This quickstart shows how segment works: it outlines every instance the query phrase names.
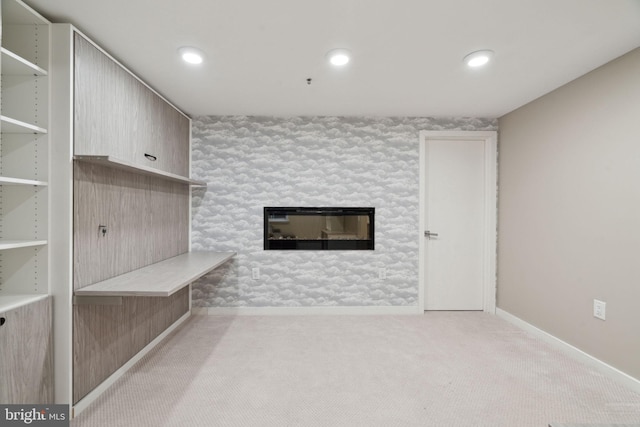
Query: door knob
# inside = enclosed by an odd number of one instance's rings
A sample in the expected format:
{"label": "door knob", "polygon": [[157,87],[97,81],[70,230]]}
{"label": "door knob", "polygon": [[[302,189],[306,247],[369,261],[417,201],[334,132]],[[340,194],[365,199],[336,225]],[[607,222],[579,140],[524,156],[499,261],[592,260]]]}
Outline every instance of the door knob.
{"label": "door knob", "polygon": [[424,236],[430,239],[433,237],[438,237],[438,233],[433,233],[428,230],[424,232]]}

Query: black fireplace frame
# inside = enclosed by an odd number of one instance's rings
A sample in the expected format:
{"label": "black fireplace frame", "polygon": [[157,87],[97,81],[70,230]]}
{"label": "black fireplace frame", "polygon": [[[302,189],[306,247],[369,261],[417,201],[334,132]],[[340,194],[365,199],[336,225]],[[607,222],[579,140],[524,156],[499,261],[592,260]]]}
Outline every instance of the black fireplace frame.
{"label": "black fireplace frame", "polygon": [[[264,207],[263,214],[264,224],[263,228],[264,232],[264,250],[374,250],[375,211],[375,207]],[[368,216],[368,233],[369,239],[352,239],[344,240],[322,239],[269,239],[269,220],[270,216],[274,216],[279,219],[273,222],[284,222],[290,215],[329,216],[346,216],[350,215],[363,216]]]}

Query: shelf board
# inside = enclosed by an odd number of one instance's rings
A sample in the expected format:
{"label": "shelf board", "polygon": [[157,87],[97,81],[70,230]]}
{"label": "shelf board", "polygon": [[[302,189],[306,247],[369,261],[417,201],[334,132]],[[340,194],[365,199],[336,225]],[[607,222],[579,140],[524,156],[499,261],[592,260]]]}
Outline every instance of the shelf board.
{"label": "shelf board", "polygon": [[27,240],[5,239],[0,239],[0,250],[7,250],[21,248],[32,247],[43,246],[47,244],[47,240]]}
{"label": "shelf board", "polygon": [[4,134],[46,134],[47,130],[38,126],[18,120],[8,117],[4,116],[0,116],[1,128],[1,132]]}
{"label": "shelf board", "polygon": [[48,182],[26,179],[14,178],[8,177],[4,177],[0,176],[0,185],[14,185],[37,186],[48,186]]}
{"label": "shelf board", "polygon": [[0,294],[0,313],[6,312],[47,298],[49,296],[46,294],[30,294],[8,295],[4,295]]}
{"label": "shelf board", "polygon": [[191,283],[200,277],[220,266],[235,256],[236,252],[189,252],[142,268],[75,290],[75,297],[99,297],[148,296],[168,297]]}
{"label": "shelf board", "polygon": [[75,155],[74,160],[122,169],[130,172],[162,178],[168,180],[196,186],[206,186],[206,182],[194,180],[175,174],[157,169],[135,164],[130,162],[107,155]]}
{"label": "shelf board", "polygon": [[45,76],[48,74],[46,70],[35,64],[25,59],[3,47],[0,50],[1,53],[2,75],[16,75],[39,76]]}

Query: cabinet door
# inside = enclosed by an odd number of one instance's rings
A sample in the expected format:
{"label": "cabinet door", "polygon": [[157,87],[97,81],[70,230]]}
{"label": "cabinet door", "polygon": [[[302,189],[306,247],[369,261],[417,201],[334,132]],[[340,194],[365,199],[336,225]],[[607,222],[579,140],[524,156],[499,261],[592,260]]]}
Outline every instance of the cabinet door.
{"label": "cabinet door", "polygon": [[51,315],[51,297],[43,300],[12,310],[0,314],[0,324],[0,362],[0,402],[6,404],[44,404],[53,403],[53,371]]}
{"label": "cabinet door", "polygon": [[141,112],[142,132],[136,143],[135,149],[137,158],[147,166],[156,168],[183,176],[189,176],[189,163],[190,149],[189,145],[190,131],[189,119],[182,114],[138,80],[137,89],[137,98],[142,100]]}
{"label": "cabinet door", "polygon": [[134,160],[133,144],[137,137],[140,107],[136,102],[132,79],[127,79],[122,69],[82,37],[76,34],[75,39],[74,90],[74,153],[89,155],[109,155],[128,161]]}
{"label": "cabinet door", "polygon": [[151,142],[158,147],[158,168],[183,176],[190,176],[189,170],[190,148],[189,142],[190,138],[190,123],[188,119],[157,95],[153,93],[151,110],[152,114],[151,123],[153,123],[153,129],[149,134],[154,136]]}
{"label": "cabinet door", "polygon": [[75,37],[74,90],[74,154],[79,155],[108,155],[143,166],[155,168],[183,176],[188,176],[190,127],[188,119],[135,77],[77,33]]}

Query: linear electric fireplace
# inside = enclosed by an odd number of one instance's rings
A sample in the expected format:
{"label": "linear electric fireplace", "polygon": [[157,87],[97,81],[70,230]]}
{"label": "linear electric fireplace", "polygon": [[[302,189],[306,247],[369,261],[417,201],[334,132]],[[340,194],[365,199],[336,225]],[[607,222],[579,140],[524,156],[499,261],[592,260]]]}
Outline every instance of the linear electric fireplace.
{"label": "linear electric fireplace", "polygon": [[374,250],[374,220],[375,208],[371,207],[264,207],[264,250]]}

